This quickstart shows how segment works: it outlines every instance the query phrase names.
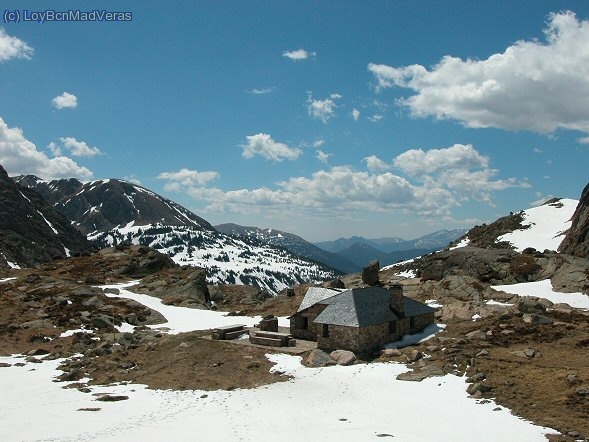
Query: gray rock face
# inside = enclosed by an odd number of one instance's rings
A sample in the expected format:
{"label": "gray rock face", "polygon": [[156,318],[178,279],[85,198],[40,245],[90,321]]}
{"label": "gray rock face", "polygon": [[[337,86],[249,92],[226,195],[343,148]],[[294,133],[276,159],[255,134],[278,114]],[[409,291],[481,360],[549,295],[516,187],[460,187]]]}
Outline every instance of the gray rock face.
{"label": "gray rock face", "polygon": [[572,219],[572,224],[559,248],[560,252],[573,255],[579,257],[589,258],[589,183],[583,191],[578,205]]}
{"label": "gray rock face", "polygon": [[433,280],[438,281],[446,277],[453,275],[458,275],[469,276],[483,282],[495,283],[520,282],[517,278],[510,270],[510,266],[514,257],[519,254],[513,250],[505,249],[485,249],[473,247],[465,247],[457,249],[439,252],[423,259],[421,263],[421,276],[422,280]]}

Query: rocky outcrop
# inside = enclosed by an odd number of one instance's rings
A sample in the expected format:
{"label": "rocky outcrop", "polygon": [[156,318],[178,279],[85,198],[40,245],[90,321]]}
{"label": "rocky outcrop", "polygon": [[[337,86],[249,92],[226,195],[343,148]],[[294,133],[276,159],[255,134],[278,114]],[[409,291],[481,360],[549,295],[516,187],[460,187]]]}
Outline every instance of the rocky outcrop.
{"label": "rocky outcrop", "polygon": [[5,170],[0,165],[0,268],[13,267],[33,267],[56,258],[63,258],[91,252],[92,246],[83,235],[71,226],[69,221],[52,207],[47,205],[39,194],[29,189],[21,187],[9,178]]}
{"label": "rocky outcrop", "polygon": [[559,247],[559,252],[573,255],[579,257],[589,258],[589,183],[583,191],[578,205],[572,219],[572,224],[565,237]]}
{"label": "rocky outcrop", "polygon": [[474,247],[464,247],[458,249],[439,252],[428,256],[419,261],[420,275],[422,280],[440,280],[447,276],[454,275],[462,275],[471,276],[483,282],[495,283],[522,282],[527,280],[524,274],[518,275],[509,270],[518,253],[509,249],[486,249]]}

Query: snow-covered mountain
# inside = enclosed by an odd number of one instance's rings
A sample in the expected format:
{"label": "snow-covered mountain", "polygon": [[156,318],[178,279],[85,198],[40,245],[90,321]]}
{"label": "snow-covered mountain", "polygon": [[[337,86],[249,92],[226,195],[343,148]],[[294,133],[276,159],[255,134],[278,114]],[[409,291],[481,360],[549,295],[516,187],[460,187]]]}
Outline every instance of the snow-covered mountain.
{"label": "snow-covered mountain", "polygon": [[104,232],[110,229],[123,227],[131,223],[138,225],[145,225],[158,222],[169,226],[191,226],[198,229],[207,230],[215,230],[209,223],[182,206],[143,187],[123,180],[110,179],[82,182],[76,179],[66,179],[47,181],[31,175],[12,178],[19,184],[33,189],[42,195],[44,199],[71,220],[74,221],[73,225],[86,235]]}
{"label": "snow-covered mountain", "polygon": [[326,251],[322,249],[294,234],[270,228],[261,228],[249,226],[243,226],[231,223],[214,226],[217,231],[230,235],[245,238],[252,238],[262,243],[285,248],[296,255],[326,264],[345,273],[349,273],[358,271],[357,265],[340,255]]}
{"label": "snow-covered mountain", "polygon": [[106,247],[124,243],[138,244],[148,246],[168,255],[178,264],[199,266],[207,269],[207,279],[213,283],[228,283],[257,285],[273,294],[293,284],[308,282],[317,282],[336,277],[336,272],[328,266],[299,257],[284,249],[263,243],[255,238],[235,238],[216,231],[208,222],[181,206],[141,186],[115,179],[94,181],[82,183],[76,179],[45,181],[33,176],[15,177],[18,183],[36,190],[61,213],[71,220],[72,225],[78,228],[96,245]]}

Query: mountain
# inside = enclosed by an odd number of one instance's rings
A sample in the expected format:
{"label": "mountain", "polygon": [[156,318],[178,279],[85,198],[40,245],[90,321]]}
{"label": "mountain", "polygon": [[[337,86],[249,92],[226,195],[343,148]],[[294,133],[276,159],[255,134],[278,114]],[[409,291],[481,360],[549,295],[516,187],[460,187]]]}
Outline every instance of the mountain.
{"label": "mountain", "polygon": [[67,179],[47,181],[31,175],[12,178],[18,183],[36,191],[49,203],[69,219],[74,221],[74,226],[86,235],[105,231],[130,224],[135,225],[143,225],[157,223],[173,226],[190,226],[200,230],[215,230],[210,224],[187,209],[168,199],[160,196],[141,186],[120,180],[110,179],[86,182],[84,183],[75,179]]}
{"label": "mountain", "polygon": [[210,283],[228,283],[256,285],[274,294],[285,288],[299,283],[318,282],[335,277],[336,273],[332,268],[297,256],[284,249],[265,244],[255,238],[235,238],[216,231],[208,222],[181,206],[141,186],[115,179],[94,181],[83,183],[74,179],[46,181],[33,176],[21,176],[13,179],[17,182],[39,191],[55,209],[63,214],[95,244],[101,247],[106,247],[121,244],[133,244],[151,247],[169,256],[178,264],[204,267],[207,271],[207,278]]}
{"label": "mountain", "polygon": [[263,243],[284,248],[299,256],[323,263],[344,273],[349,273],[358,271],[357,265],[339,254],[332,253],[324,250],[296,235],[290,233],[269,228],[264,229],[248,226],[242,226],[232,223],[228,223],[214,226],[216,230],[222,233],[239,237],[254,238]]}
{"label": "mountain", "polygon": [[[353,236],[349,238],[341,238],[331,241],[318,242],[313,244],[323,249],[335,253],[341,252],[357,244],[364,244],[387,254],[392,252],[403,251],[414,249],[438,250],[446,246],[453,241],[466,233],[469,229],[460,229],[448,230],[444,229],[412,240],[406,240],[396,237],[388,237],[371,239],[367,239],[363,237]],[[349,255],[349,252],[345,252],[343,256]]]}
{"label": "mountain", "polygon": [[571,226],[568,230],[565,237],[558,248],[560,252],[582,257],[589,258],[589,183],[583,191],[578,205],[571,219]]}
{"label": "mountain", "polygon": [[10,267],[15,268],[36,266],[53,259],[88,253],[94,248],[76,229],[72,227],[67,219],[52,207],[47,205],[41,196],[33,190],[21,187],[9,178],[5,170],[0,165],[0,267]]}
{"label": "mountain", "polygon": [[355,263],[357,267],[356,271],[360,270],[369,263],[374,260],[378,260],[382,263],[383,259],[386,255],[386,253],[376,248],[369,244],[361,242],[357,242],[344,249],[339,251],[338,254]]}
{"label": "mountain", "polygon": [[[355,244],[363,244],[368,245],[381,251],[387,251],[382,249],[378,240],[372,240],[357,236],[353,236],[349,238],[339,238],[335,240],[319,242],[313,243],[318,247],[322,249],[333,253],[337,253],[354,245]],[[406,241],[400,238],[381,238],[379,242],[394,243]]]}

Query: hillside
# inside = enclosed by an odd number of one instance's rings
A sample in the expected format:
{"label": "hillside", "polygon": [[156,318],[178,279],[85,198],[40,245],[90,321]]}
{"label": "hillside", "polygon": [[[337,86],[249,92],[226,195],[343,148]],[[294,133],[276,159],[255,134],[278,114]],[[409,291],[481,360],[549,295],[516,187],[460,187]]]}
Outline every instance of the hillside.
{"label": "hillside", "polygon": [[15,268],[35,266],[53,259],[88,253],[93,249],[91,244],[74,228],[70,226],[70,222],[54,208],[46,204],[41,196],[34,191],[20,186],[11,180],[4,169],[0,165],[0,267],[11,267]]}
{"label": "hillside", "polygon": [[132,244],[150,247],[168,255],[177,263],[205,268],[210,282],[217,284],[223,283],[255,285],[273,294],[298,283],[318,282],[335,277],[336,272],[328,266],[297,256],[282,248],[264,244],[255,238],[235,238],[216,231],[209,223],[178,204],[147,189],[124,181],[114,179],[94,181],[83,183],[74,179],[46,181],[33,176],[15,177],[17,182],[39,191],[54,207],[71,221],[72,225],[80,229],[97,246],[101,248],[124,244]]}

